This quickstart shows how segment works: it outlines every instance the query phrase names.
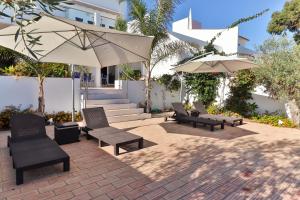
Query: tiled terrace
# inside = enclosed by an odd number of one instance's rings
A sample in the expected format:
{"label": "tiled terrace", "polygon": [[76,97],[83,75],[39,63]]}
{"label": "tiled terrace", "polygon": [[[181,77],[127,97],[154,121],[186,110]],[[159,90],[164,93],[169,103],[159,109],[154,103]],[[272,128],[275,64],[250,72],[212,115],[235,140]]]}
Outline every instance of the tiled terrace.
{"label": "tiled terrace", "polygon": [[[182,125],[171,122],[164,123],[162,117],[146,120],[114,124],[114,126],[142,136],[146,139],[146,148],[134,152],[134,146],[125,147],[131,151],[117,157],[113,156],[113,148],[109,146],[99,150],[96,141],[87,140],[82,136],[81,142],[62,146],[65,151],[71,156],[71,172],[62,172],[62,166],[60,165],[25,172],[24,184],[20,186],[15,186],[15,175],[6,145],[6,137],[9,132],[0,132],[0,199],[82,199],[124,200],[129,199],[162,199],[166,200],[187,199],[300,199],[300,130],[279,128],[248,122],[244,125],[234,128],[226,126],[224,131],[211,132],[206,129]],[[48,134],[52,136],[51,126]]]}

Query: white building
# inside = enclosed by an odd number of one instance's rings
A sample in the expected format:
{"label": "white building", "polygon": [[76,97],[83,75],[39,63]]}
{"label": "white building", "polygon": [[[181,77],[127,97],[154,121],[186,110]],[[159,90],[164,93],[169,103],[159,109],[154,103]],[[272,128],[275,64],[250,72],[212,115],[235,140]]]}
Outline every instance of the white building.
{"label": "white building", "polygon": [[[235,27],[230,29],[207,29],[203,28],[200,22],[193,20],[192,15],[192,10],[190,10],[188,17],[177,21],[173,22],[172,26],[172,30],[169,34],[171,40],[179,40],[188,42],[197,45],[201,48],[208,44],[211,40],[213,38],[220,33],[222,34],[215,40],[214,45],[217,50],[226,54],[236,54],[240,56],[253,56],[254,52],[246,47],[246,43],[250,40],[245,37],[239,35],[239,27]],[[187,55],[182,55],[169,58],[159,63],[154,69],[152,74],[154,77],[158,77],[164,74],[174,73],[172,69],[177,62],[183,59]]]}
{"label": "white building", "polygon": [[[200,22],[193,20],[192,15],[191,9],[188,17],[177,21],[173,22],[172,26],[172,30],[169,34],[171,40],[179,40],[184,41],[198,45],[200,48],[206,46],[218,33],[222,34],[218,37],[217,37],[214,43],[215,47],[218,51],[223,52],[226,54],[234,54],[240,57],[248,57],[254,56],[255,52],[252,50],[246,47],[247,43],[249,39],[240,35],[239,34],[239,27],[235,27],[230,29],[207,29],[203,28]],[[284,103],[276,100],[271,99],[268,94],[263,91],[262,86],[255,89],[252,95],[253,96],[253,100],[258,106],[257,111],[261,113],[267,112],[275,112],[286,113],[286,108]],[[175,64],[183,59],[188,55],[177,55],[164,60],[157,64],[157,66],[153,69],[152,76],[155,77],[159,77],[165,74],[175,74],[173,69]],[[218,96],[215,100],[219,103],[223,102],[227,98],[230,91],[228,85],[230,80],[226,80],[226,84],[225,88],[221,85],[218,91]]]}
{"label": "white building", "polygon": [[[214,44],[217,49],[228,54],[236,54],[240,56],[250,56],[256,53],[246,47],[248,39],[239,35],[239,27],[228,29],[204,29],[199,21],[193,20],[191,10],[187,18],[176,21],[172,24],[172,29],[169,34],[171,40],[180,40],[196,44],[200,47],[204,47],[211,39],[221,32],[221,35],[215,40]],[[119,0],[73,0],[73,5],[64,6],[62,11],[55,11],[55,15],[107,28],[114,28],[116,19],[119,15],[126,19],[128,18],[128,5],[126,1],[119,3]],[[122,85],[119,80],[115,82],[119,77],[119,70],[117,66],[112,66],[101,69],[90,67],[88,69],[91,78],[89,86],[99,88],[105,86],[113,87],[112,90],[104,90],[111,93],[107,95],[112,98],[116,98],[114,95],[119,92],[118,88]],[[283,103],[272,100],[263,91],[253,93],[254,101],[258,104],[260,113],[266,110],[270,112],[278,110],[285,111],[285,107]],[[144,99],[144,88],[142,82],[131,82],[130,88],[124,86],[121,90],[126,90],[125,94],[119,95],[121,99],[128,98],[128,102],[143,103]],[[175,73],[172,69],[176,63],[188,55],[181,55],[168,58],[160,62],[153,70],[152,76],[159,77],[166,73],[171,74]],[[164,90],[158,87],[153,92],[153,96],[158,103],[154,103],[154,108],[162,108],[179,98],[179,94],[169,94],[165,98]],[[141,63],[129,64],[136,70],[140,70],[142,75],[146,72]],[[9,19],[0,16],[0,23],[3,22],[9,23]],[[102,90],[97,90],[100,94],[96,97],[102,97]],[[56,110],[49,105],[49,110]],[[164,100],[158,100],[162,95]],[[165,101],[163,106],[158,104]],[[133,119],[137,119],[136,116],[133,117],[129,116]],[[228,92],[228,88],[225,88],[225,92]],[[95,90],[91,90],[93,96]],[[131,113],[133,111],[129,109]]]}
{"label": "white building", "polygon": [[[56,9],[53,14],[59,16],[67,18],[85,23],[91,24],[102,27],[114,29],[116,20],[119,15],[126,20],[128,17],[128,2],[126,1],[121,2],[118,0],[73,0],[69,2],[73,3],[73,5],[62,4],[61,7],[62,11]],[[106,83],[106,85],[110,84],[113,85],[116,77],[118,77],[116,73],[116,69],[115,65],[110,67],[106,67],[101,69],[97,68],[89,67],[88,70],[91,74],[89,77],[91,84],[90,86],[96,87],[100,87],[102,82]],[[5,17],[0,17],[0,23],[10,23],[10,19]],[[37,12],[42,11],[40,8]],[[7,9],[5,12],[9,12]]]}
{"label": "white building", "polygon": [[[120,2],[119,0],[72,0],[73,5],[65,7],[63,12],[56,12],[55,14],[59,16],[65,17],[70,19],[102,27],[114,29],[116,20],[119,15],[126,20],[128,16],[128,5],[127,1]],[[106,67],[101,69],[97,68],[89,67],[87,69],[90,74],[88,77],[91,87],[100,87],[105,84],[106,85],[114,85],[115,77],[119,77],[115,65],[110,67]]]}

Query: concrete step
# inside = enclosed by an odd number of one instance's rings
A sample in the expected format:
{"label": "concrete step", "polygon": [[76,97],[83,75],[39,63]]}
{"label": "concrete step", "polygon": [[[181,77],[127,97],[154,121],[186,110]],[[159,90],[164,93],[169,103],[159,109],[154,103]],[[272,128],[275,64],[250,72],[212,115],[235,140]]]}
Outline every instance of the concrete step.
{"label": "concrete step", "polygon": [[[93,89],[88,89],[88,99],[86,102],[86,108],[97,107],[103,107],[107,116],[109,123],[123,122],[127,121],[140,120],[151,118],[151,114],[145,113],[143,108],[137,108],[137,104],[133,103],[130,103],[123,91],[121,90],[110,88],[97,88]],[[81,94],[85,94],[85,90],[81,90]]]}
{"label": "concrete step", "polygon": [[142,114],[144,113],[144,109],[142,108],[131,108],[129,109],[125,109],[109,110],[105,110],[106,115],[107,117],[116,116],[125,115],[138,114]]}
{"label": "concrete step", "polygon": [[129,103],[127,104],[87,104],[86,106],[87,108],[98,107],[103,107],[105,111],[106,110],[113,110],[124,109],[137,108],[137,105],[133,103]]}
{"label": "concrete step", "polygon": [[[122,99],[126,98],[126,94],[124,94],[122,90],[107,88],[109,89],[104,88],[101,88],[97,89],[88,89],[87,96],[89,100],[93,100],[110,99]],[[85,90],[82,89],[81,92],[81,94],[86,94]]]}
{"label": "concrete step", "polygon": [[98,105],[113,104],[127,104],[131,102],[127,99],[103,99],[101,100],[87,100],[86,103],[90,105]]}
{"label": "concrete step", "polygon": [[[109,88],[88,88],[88,92],[92,92],[103,93],[113,93],[122,91],[121,89]],[[85,91],[85,89],[83,88],[81,88],[81,91]]]}
{"label": "concrete step", "polygon": [[122,99],[126,98],[126,95],[124,94],[89,94],[87,98],[89,99],[87,100],[100,100],[115,99]]}
{"label": "concrete step", "polygon": [[108,122],[111,123],[123,122],[127,121],[142,120],[151,118],[151,114],[147,113],[141,113],[143,114],[138,114],[124,115],[114,116],[108,117]]}

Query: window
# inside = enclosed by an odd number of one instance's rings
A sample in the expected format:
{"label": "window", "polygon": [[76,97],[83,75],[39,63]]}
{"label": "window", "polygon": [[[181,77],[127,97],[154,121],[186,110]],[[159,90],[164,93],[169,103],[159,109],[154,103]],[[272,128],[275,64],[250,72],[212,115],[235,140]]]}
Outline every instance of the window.
{"label": "window", "polygon": [[92,21],[88,21],[90,20],[86,21],[89,23],[87,24],[94,24],[94,22]]}
{"label": "window", "polygon": [[75,17],[75,20],[81,22],[83,22],[83,19],[78,17]]}
{"label": "window", "polygon": [[105,27],[105,24],[101,24],[101,27]]}
{"label": "window", "polygon": [[109,26],[109,29],[116,29],[112,26]]}

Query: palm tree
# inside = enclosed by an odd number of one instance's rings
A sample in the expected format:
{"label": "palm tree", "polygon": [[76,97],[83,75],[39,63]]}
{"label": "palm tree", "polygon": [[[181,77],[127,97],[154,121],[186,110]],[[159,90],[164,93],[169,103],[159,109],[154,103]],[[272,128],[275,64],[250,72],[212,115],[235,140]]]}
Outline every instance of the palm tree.
{"label": "palm tree", "polygon": [[153,70],[159,62],[171,56],[182,53],[185,48],[188,44],[178,41],[171,41],[169,37],[168,31],[168,27],[172,21],[175,8],[181,1],[179,0],[156,0],[155,4],[153,9],[147,7],[146,3],[142,0],[130,0],[130,16],[132,21],[129,28],[132,32],[154,37],[149,56],[150,59],[145,62],[144,65],[147,71],[145,77],[146,95],[145,93],[146,111],[148,114],[151,110],[151,76]]}

